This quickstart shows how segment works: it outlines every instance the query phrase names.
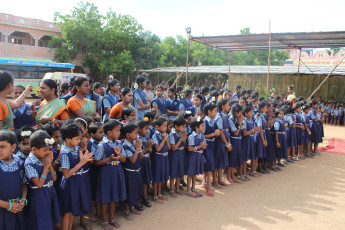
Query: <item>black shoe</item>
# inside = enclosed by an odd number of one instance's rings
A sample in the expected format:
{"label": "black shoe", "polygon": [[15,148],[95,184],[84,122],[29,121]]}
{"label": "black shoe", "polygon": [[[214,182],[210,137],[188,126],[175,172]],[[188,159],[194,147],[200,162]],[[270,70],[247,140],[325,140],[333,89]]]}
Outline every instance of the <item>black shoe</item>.
{"label": "black shoe", "polygon": [[150,207],[152,206],[150,202],[146,199],[143,199],[141,202],[144,206],[149,208]]}

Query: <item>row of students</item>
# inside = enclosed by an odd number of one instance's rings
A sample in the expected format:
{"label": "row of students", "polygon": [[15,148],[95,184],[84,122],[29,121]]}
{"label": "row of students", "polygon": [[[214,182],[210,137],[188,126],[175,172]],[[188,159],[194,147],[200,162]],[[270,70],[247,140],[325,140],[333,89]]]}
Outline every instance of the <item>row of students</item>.
{"label": "row of students", "polygon": [[[28,204],[27,213],[28,228],[37,229],[48,229],[60,221],[60,211],[62,215],[62,229],[71,229],[74,216],[81,216],[81,224],[85,226],[85,215],[92,212],[92,200],[98,203],[104,228],[119,227],[119,223],[115,221],[115,203],[124,201],[125,207],[124,218],[131,219],[130,213],[139,214],[143,207],[138,202],[143,197],[143,204],[149,208],[150,204],[147,198],[148,189],[152,182],[154,202],[161,203],[167,200],[161,189],[169,179],[171,197],[181,194],[179,181],[187,174],[187,194],[193,197],[201,197],[201,193],[195,189],[197,175],[204,174],[206,194],[214,197],[214,187],[218,188],[249,179],[246,174],[246,163],[251,160],[251,176],[260,176],[257,172],[268,173],[268,167],[275,171],[279,170],[278,165],[283,166],[282,158],[289,162],[297,160],[295,146],[303,145],[298,152],[303,157],[305,148],[309,154],[311,141],[302,141],[309,138],[314,143],[314,152],[322,138],[322,121],[317,103],[311,102],[311,110],[308,105],[283,106],[274,113],[271,103],[263,101],[257,104],[257,113],[253,116],[253,105],[247,104],[244,108],[235,102],[222,99],[217,103],[209,102],[192,119],[192,111],[183,112],[175,118],[172,124],[173,128],[168,133],[168,120],[161,116],[155,117],[156,111],[146,112],[145,117],[135,123],[128,119],[124,125],[115,120],[110,120],[103,125],[99,123],[92,123],[89,127],[85,120],[77,118],[75,122],[69,120],[60,129],[56,123],[50,123],[41,130],[35,131],[30,128],[23,128],[18,134],[19,148],[18,157],[11,154],[14,147],[14,134],[8,131],[2,131],[0,138],[1,144],[10,146],[5,154],[1,154],[1,166],[10,163],[25,160],[24,169],[26,176],[16,179],[16,187],[26,181],[29,185],[29,195],[25,195],[25,187],[20,194],[9,198],[5,196],[0,202],[2,207],[19,214],[14,218],[22,218],[23,203]],[[49,197],[49,202],[42,203],[42,197]],[[64,144],[60,146],[60,133]],[[37,204],[42,205],[43,209],[37,209]],[[90,141],[86,137],[87,132],[91,137]],[[53,181],[60,181],[53,186]],[[223,178],[224,169],[227,176]],[[301,116],[301,108],[305,112]],[[235,178],[235,170],[239,176]],[[6,192],[12,193],[12,189]]]}

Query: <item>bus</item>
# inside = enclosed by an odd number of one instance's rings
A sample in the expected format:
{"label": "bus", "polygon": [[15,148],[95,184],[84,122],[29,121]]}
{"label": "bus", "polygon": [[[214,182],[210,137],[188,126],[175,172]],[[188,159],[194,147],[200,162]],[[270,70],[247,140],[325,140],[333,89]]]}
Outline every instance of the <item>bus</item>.
{"label": "bus", "polygon": [[15,80],[15,84],[21,84],[25,86],[25,87],[29,84],[33,86],[33,92],[30,94],[34,97],[39,96],[39,84],[42,79],[46,73],[51,72],[66,72],[73,73],[73,69],[75,68],[75,65],[68,63],[56,63],[49,60],[26,59],[10,58],[0,57],[0,70],[9,72],[13,75]]}

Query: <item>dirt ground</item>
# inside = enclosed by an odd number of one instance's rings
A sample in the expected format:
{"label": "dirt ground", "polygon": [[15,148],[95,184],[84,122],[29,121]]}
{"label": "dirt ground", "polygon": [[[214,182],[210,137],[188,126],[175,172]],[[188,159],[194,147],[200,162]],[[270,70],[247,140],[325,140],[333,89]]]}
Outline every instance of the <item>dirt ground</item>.
{"label": "dirt ground", "polygon": [[[196,229],[201,230],[220,229],[224,230],[233,229],[252,229],[256,230],[263,229],[345,229],[345,223],[344,213],[345,207],[345,156],[326,153],[321,153],[321,155],[313,159],[305,160],[290,165],[278,173],[272,172],[259,178],[220,190],[216,190],[215,197],[211,198],[206,196],[196,199],[184,196],[175,199],[171,198],[164,204],[155,204],[143,212],[141,216],[134,216],[134,221],[127,221],[118,214],[117,218],[121,225],[120,229],[143,230],[149,229],[172,230],[185,230]],[[330,137],[344,138],[345,127],[325,126],[324,146]],[[93,229],[102,229],[99,224],[93,223]],[[205,194],[204,189],[198,188]]]}

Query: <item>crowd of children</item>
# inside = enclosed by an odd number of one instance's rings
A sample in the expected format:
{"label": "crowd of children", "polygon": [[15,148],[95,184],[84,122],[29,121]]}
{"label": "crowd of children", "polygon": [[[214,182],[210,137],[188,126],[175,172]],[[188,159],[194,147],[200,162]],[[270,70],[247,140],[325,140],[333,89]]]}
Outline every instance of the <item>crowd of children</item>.
{"label": "crowd of children", "polygon": [[[336,113],[337,105],[328,114],[329,104],[323,106],[314,101],[308,103],[302,98],[294,98],[288,102],[282,94],[265,98],[252,90],[244,90],[238,85],[234,94],[228,90],[217,90],[214,86],[197,89],[168,88],[167,84],[156,86],[154,98],[146,96],[150,82],[142,76],[138,76],[133,91],[128,88],[120,89],[117,81],[111,80],[108,85],[109,91],[108,102],[103,104],[104,113],[98,114],[89,107],[85,109],[84,104],[68,113],[73,115],[73,119],[58,117],[34,126],[23,126],[15,132],[5,129],[0,132],[0,229],[52,229],[61,223],[61,230],[71,230],[75,216],[79,216],[81,226],[86,229],[90,228],[85,220],[86,215],[94,222],[99,218],[104,229],[120,228],[120,224],[115,218],[116,208],[121,207],[125,220],[133,220],[133,214],[140,215],[143,210],[152,206],[150,200],[159,204],[167,202],[169,197],[174,198],[184,194],[196,199],[203,196],[214,197],[214,190],[241,183],[271,172],[278,172],[291,163],[317,155],[318,143],[322,142],[324,117],[332,123],[339,123],[340,112]],[[72,85],[71,99],[67,99],[67,109],[71,108],[69,100],[82,101],[90,87],[85,79],[76,79],[77,87]],[[206,189],[206,194],[196,188],[197,180]],[[0,93],[8,86],[0,81]],[[49,89],[56,89],[52,83],[45,81]],[[45,97],[49,100],[48,89]],[[103,119],[94,119],[103,115]]]}

